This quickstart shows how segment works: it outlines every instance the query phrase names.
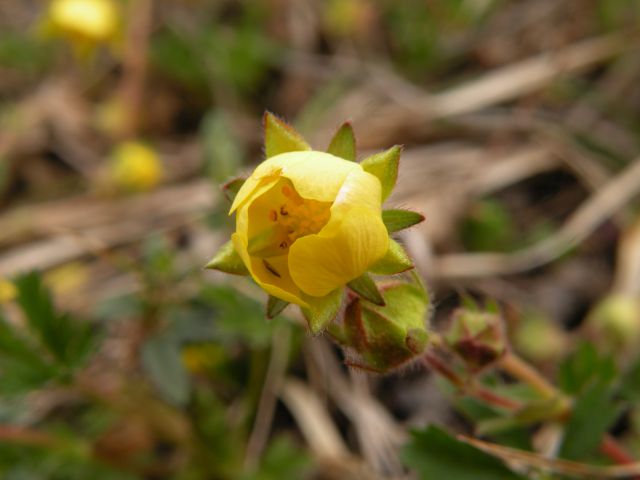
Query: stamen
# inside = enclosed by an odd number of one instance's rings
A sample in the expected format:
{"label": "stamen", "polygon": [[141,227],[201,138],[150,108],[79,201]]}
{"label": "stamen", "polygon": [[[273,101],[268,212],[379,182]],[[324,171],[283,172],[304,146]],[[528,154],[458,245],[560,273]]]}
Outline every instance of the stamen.
{"label": "stamen", "polygon": [[288,246],[288,245],[287,241],[284,241],[280,243],[279,247],[282,249],[286,249]]}
{"label": "stamen", "polygon": [[278,215],[276,211],[277,210],[271,210],[269,213],[269,219],[274,222],[277,221]]}
{"label": "stamen", "polygon": [[285,205],[282,205],[280,208],[280,214],[284,216],[287,216],[289,214],[287,209]]}

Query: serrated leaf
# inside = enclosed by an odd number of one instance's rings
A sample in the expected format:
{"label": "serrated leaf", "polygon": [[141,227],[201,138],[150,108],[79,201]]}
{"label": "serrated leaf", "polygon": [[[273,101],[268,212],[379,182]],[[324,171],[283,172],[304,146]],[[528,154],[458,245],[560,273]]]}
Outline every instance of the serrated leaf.
{"label": "serrated leaf", "polygon": [[333,137],[327,150],[327,152],[331,154],[347,160],[354,161],[356,160],[356,141],[352,126],[349,122],[345,122],[338,130]]}
{"label": "serrated leaf", "polygon": [[323,331],[336,317],[339,311],[342,302],[343,288],[338,288],[326,296],[321,298],[313,297],[313,301],[309,302],[310,307],[301,309],[308,323],[311,333],[315,335]]}
{"label": "serrated leaf", "polygon": [[389,241],[389,247],[386,254],[377,262],[373,266],[370,270],[372,273],[382,275],[390,275],[400,273],[410,269],[414,267],[413,263],[400,244],[391,238]]}
{"label": "serrated leaf", "polygon": [[402,147],[397,145],[387,150],[373,155],[364,159],[361,163],[362,168],[366,171],[374,175],[380,180],[382,188],[382,200],[384,201],[391,193],[396,184],[398,173],[400,155],[402,151]]}
{"label": "serrated leaf", "polygon": [[348,283],[348,287],[363,298],[379,306],[384,306],[385,302],[374,281],[371,276],[366,273]]}
{"label": "serrated leaf", "polygon": [[282,312],[290,303],[276,297],[269,295],[266,309],[267,311],[266,316],[270,319],[274,318]]}
{"label": "serrated leaf", "polygon": [[459,441],[438,427],[430,426],[425,431],[412,431],[410,443],[404,448],[402,456],[407,465],[417,471],[418,478],[426,480],[440,479],[463,480],[526,480],[527,477],[518,474],[512,471],[500,460],[466,443]]}
{"label": "serrated leaf", "polygon": [[591,457],[597,450],[604,435],[621,413],[622,409],[613,399],[613,393],[610,385],[602,382],[594,382],[579,395],[575,400],[569,420],[566,425],[563,441],[560,451],[560,457],[571,460],[584,460]]}
{"label": "serrated leaf", "polygon": [[168,335],[164,334],[148,339],[142,347],[142,364],[157,389],[167,400],[176,405],[182,406],[188,401],[191,389],[189,378],[182,362],[179,344]]}
{"label": "serrated leaf", "polygon": [[233,202],[238,192],[244,183],[245,183],[246,179],[242,178],[236,178],[229,181],[222,186],[223,193],[229,202]]}
{"label": "serrated leaf", "polygon": [[407,210],[395,209],[390,210],[384,210],[382,213],[382,219],[389,234],[408,228],[424,221],[425,217],[419,213]]}
{"label": "serrated leaf", "polygon": [[294,151],[304,151],[311,150],[311,148],[301,135],[291,126],[278,118],[270,112],[266,112],[264,116],[265,148],[266,159],[279,154]]}
{"label": "serrated leaf", "polygon": [[79,365],[87,356],[94,344],[95,338],[91,330],[91,325],[85,322],[79,322],[65,313],[60,313],[55,310],[51,296],[43,283],[40,274],[33,272],[18,277],[15,282],[18,292],[17,301],[24,313],[30,331],[38,341],[55,359],[61,366],[73,368]]}
{"label": "serrated leaf", "polygon": [[240,342],[247,344],[254,348],[263,348],[270,344],[274,328],[278,326],[281,319],[277,318],[270,322],[265,321],[265,315],[264,306],[255,300],[244,295],[230,285],[218,284],[216,285],[206,285],[199,294],[199,299],[207,306],[206,317],[210,322],[211,312],[215,313],[213,327],[216,338],[224,345],[229,345]]}
{"label": "serrated leaf", "polygon": [[588,342],[582,342],[573,353],[562,362],[558,374],[558,382],[560,387],[566,392],[572,395],[578,394],[580,391],[594,382],[605,383],[609,383],[615,379],[617,374],[615,363],[611,356],[601,355],[593,344]]}
{"label": "serrated leaf", "polygon": [[211,260],[207,264],[204,268],[218,270],[226,273],[238,275],[248,275],[249,272],[244,263],[234,248],[232,241],[229,241],[222,246]]}

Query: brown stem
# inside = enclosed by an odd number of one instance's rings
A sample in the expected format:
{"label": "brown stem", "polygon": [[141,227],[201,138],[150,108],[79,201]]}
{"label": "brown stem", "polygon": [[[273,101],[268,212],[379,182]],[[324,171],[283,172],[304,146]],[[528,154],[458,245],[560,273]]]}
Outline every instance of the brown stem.
{"label": "brown stem", "polygon": [[535,368],[513,353],[509,352],[500,359],[499,365],[503,370],[519,380],[528,384],[537,391],[540,395],[546,399],[557,397],[560,393],[557,388],[539,373]]}
{"label": "brown stem", "polygon": [[120,100],[126,113],[120,133],[122,137],[127,138],[135,135],[138,129],[140,120],[140,113],[144,92],[144,86],[147,68],[148,49],[153,5],[151,0],[137,0],[130,3],[129,16],[131,20],[127,30],[127,41],[123,64],[123,73],[120,85]]}
{"label": "brown stem", "polygon": [[501,408],[511,410],[516,410],[520,408],[521,404],[514,400],[499,395],[475,382],[468,383],[443,362],[438,356],[431,352],[426,352],[423,357],[424,364],[446,378],[462,392],[467,395],[478,399],[488,404]]}
{"label": "brown stem", "polygon": [[55,444],[55,439],[46,433],[32,430],[24,427],[9,425],[0,425],[0,442],[6,442],[37,446],[51,446]]}
{"label": "brown stem", "polygon": [[[617,440],[609,434],[605,434],[599,447],[601,453],[605,455],[615,463],[620,465],[633,464],[636,462],[635,460]],[[640,480],[640,476],[634,476],[632,480]]]}
{"label": "brown stem", "polygon": [[[432,352],[427,352],[423,357],[424,364],[443,376],[456,386],[464,393],[488,404],[510,410],[517,410],[523,406],[517,401],[503,397],[490,390],[483,387],[477,383],[469,385],[463,379]],[[518,379],[530,385],[544,397],[550,399],[563,395],[559,390],[542,376],[535,368],[513,353],[509,352],[501,360],[499,366],[506,372]],[[599,447],[600,451],[615,463],[619,465],[634,464],[635,460],[614,437],[605,433]],[[640,480],[640,475],[633,479]],[[572,408],[569,403],[568,409]]]}

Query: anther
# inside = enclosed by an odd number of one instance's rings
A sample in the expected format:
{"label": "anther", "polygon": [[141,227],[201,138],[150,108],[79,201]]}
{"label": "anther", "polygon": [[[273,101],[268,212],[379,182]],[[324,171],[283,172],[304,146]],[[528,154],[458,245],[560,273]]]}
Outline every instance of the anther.
{"label": "anther", "polygon": [[271,210],[269,213],[269,219],[274,222],[277,221],[278,215],[276,211],[277,210]]}
{"label": "anther", "polygon": [[288,215],[288,212],[284,205],[280,207],[280,214],[284,216]]}
{"label": "anther", "polygon": [[286,249],[288,245],[289,244],[285,241],[284,241],[280,243],[279,246],[282,249]]}

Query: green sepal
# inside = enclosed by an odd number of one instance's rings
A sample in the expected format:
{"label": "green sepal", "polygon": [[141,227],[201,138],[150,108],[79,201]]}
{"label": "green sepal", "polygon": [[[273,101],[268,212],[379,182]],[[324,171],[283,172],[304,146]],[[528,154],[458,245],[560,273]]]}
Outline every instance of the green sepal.
{"label": "green sepal", "polygon": [[380,181],[382,188],[382,202],[391,194],[397,180],[400,155],[402,151],[402,146],[397,145],[385,151],[373,155],[364,159],[361,163],[362,168],[366,171],[376,176]]}
{"label": "green sepal", "polygon": [[413,263],[401,245],[393,239],[389,239],[389,248],[384,256],[369,269],[371,273],[382,275],[390,275],[404,272],[414,267]]}
{"label": "green sepal", "polygon": [[390,210],[382,210],[382,220],[389,234],[411,227],[425,220],[425,217],[419,213],[407,210],[395,209]]}
{"label": "green sepal", "polygon": [[319,334],[335,319],[340,309],[344,289],[338,288],[324,297],[319,298],[315,297],[309,308],[301,308],[302,312],[308,323],[310,331],[313,335]]}
{"label": "green sepal", "polygon": [[278,118],[270,112],[265,112],[263,120],[265,139],[265,154],[267,159],[279,154],[295,151],[306,151],[312,149],[299,133],[291,126]]}
{"label": "green sepal", "polygon": [[283,311],[289,304],[289,302],[283,300],[273,296],[269,295],[267,304],[266,309],[266,315],[268,319],[273,319]]}
{"label": "green sepal", "polygon": [[348,352],[348,365],[377,373],[387,373],[406,364],[422,355],[430,340],[426,319],[430,303],[419,284],[397,282],[387,286],[382,292],[386,303],[384,307],[356,298],[347,306],[341,331],[332,327],[330,333]]}
{"label": "green sepal", "polygon": [[348,283],[348,287],[363,298],[379,306],[384,306],[385,304],[384,300],[373,279],[366,272],[364,274]]}
{"label": "green sepal", "polygon": [[222,188],[223,193],[229,202],[233,202],[238,192],[247,179],[244,178],[234,178],[223,185]]}
{"label": "green sepal", "polygon": [[211,260],[207,264],[204,268],[218,270],[226,273],[238,275],[248,275],[249,272],[239,255],[235,250],[232,241],[229,241],[222,246]]}
{"label": "green sepal", "polygon": [[337,131],[333,137],[327,150],[327,152],[331,154],[347,160],[354,161],[356,160],[356,141],[352,126],[350,122],[345,122]]}

